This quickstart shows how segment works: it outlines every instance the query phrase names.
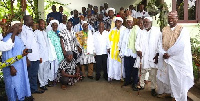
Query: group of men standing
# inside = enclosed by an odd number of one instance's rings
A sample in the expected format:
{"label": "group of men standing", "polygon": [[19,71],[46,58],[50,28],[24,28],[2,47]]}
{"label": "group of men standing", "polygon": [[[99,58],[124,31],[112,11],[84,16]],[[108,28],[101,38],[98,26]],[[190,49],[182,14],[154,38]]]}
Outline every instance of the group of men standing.
{"label": "group of men standing", "polygon": [[[3,53],[3,61],[17,55],[21,55],[24,48],[32,49],[32,53],[28,53],[27,57],[11,66],[3,69],[6,86],[6,92],[10,100],[16,99],[21,100],[26,96],[30,96],[33,93],[43,93],[43,90],[47,90],[46,86],[49,86],[47,81],[57,81],[61,82],[61,88],[66,89],[67,85],[73,85],[78,81],[86,77],[85,68],[87,65],[88,71],[87,77],[93,80],[93,70],[95,62],[96,64],[96,80],[98,81],[101,76],[101,69],[103,69],[103,78],[108,81],[125,79],[123,86],[132,85],[132,89],[136,91],[144,89],[145,85],[145,78],[148,71],[149,73],[149,79],[151,82],[151,92],[152,96],[164,97],[170,95],[173,99],[171,100],[182,101],[187,101],[187,92],[193,85],[193,75],[191,51],[189,34],[185,28],[177,24],[178,16],[176,11],[169,12],[168,19],[169,26],[165,27],[161,33],[160,28],[151,26],[153,20],[144,9],[143,5],[139,5],[139,10],[137,13],[130,5],[130,9],[124,11],[129,13],[125,16],[120,16],[123,10],[120,11],[119,15],[115,15],[115,8],[108,8],[108,4],[105,4],[105,9],[101,8],[102,13],[98,14],[98,9],[93,11],[90,4],[88,10],[78,17],[78,11],[74,9],[74,16],[67,21],[67,17],[63,16],[60,18],[53,17],[57,14],[55,6],[52,6],[53,13],[50,13],[47,18],[48,23],[47,30],[45,30],[45,21],[41,19],[39,21],[39,27],[37,30],[33,31],[31,27],[33,23],[32,17],[28,15],[24,16],[24,24],[21,31],[18,31],[19,39],[17,35],[15,41],[15,45],[12,50]],[[6,41],[11,37],[14,32],[10,32],[2,41]],[[18,84],[14,78],[23,79],[19,82],[26,82],[26,85]],[[39,80],[41,91],[37,88],[37,76]],[[24,70],[18,70],[22,65],[24,66]],[[17,69],[17,75],[12,73]],[[134,18],[140,19],[136,23]],[[26,68],[29,72],[24,72]],[[24,87],[18,89],[16,88],[22,86]],[[17,77],[19,74],[24,76]]]}

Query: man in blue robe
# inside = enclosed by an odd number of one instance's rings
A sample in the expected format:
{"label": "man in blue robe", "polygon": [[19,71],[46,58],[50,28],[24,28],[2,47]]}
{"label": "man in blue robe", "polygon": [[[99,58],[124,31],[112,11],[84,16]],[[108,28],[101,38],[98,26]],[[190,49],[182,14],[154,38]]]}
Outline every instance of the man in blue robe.
{"label": "man in blue robe", "polygon": [[[22,101],[26,98],[24,97],[30,97],[31,95],[30,86],[28,76],[27,68],[26,57],[25,57],[20,60],[11,65],[11,66],[3,68],[3,75],[5,84],[5,88],[8,99],[8,101],[15,101],[17,100]],[[15,37],[14,46],[11,50],[4,52],[3,51],[2,57],[3,61],[4,61],[10,58],[15,56],[20,55],[22,54],[24,49],[25,49],[23,41],[18,37],[18,34],[21,32],[22,28],[22,24],[18,23],[11,27],[13,27],[13,31],[6,36],[3,40],[4,42],[8,40],[12,35],[12,33],[17,33]]]}

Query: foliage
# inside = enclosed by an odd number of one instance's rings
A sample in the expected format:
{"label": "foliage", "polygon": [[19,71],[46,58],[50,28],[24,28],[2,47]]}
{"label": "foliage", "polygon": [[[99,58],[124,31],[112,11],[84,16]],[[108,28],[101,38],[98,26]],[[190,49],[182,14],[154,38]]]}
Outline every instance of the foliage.
{"label": "foliage", "polygon": [[199,68],[197,67],[200,67],[200,24],[198,24],[199,32],[195,37],[190,39],[191,43],[191,48],[193,60],[193,67],[194,75],[195,79],[198,79],[200,75],[199,72]]}
{"label": "foliage", "polygon": [[6,95],[5,89],[5,85],[3,77],[3,74],[1,70],[0,71],[0,100],[3,101],[4,100],[5,101],[7,96]]}
{"label": "foliage", "polygon": [[[22,10],[21,4],[21,0],[1,0],[0,3],[0,19],[7,19],[7,21],[12,20],[22,20],[23,16],[24,16],[24,12]],[[39,19],[40,13],[39,11],[38,13],[38,0],[27,0],[27,9],[26,9],[30,15],[32,15],[34,19],[34,21],[37,21]],[[13,3],[13,9],[14,14],[12,15],[11,7],[11,3],[13,2],[10,1],[15,1],[15,3]]]}
{"label": "foliage", "polygon": [[188,9],[188,14],[189,12],[188,16],[188,20],[195,20],[196,18],[196,6],[193,5],[193,6]]}
{"label": "foliage", "polygon": [[177,8],[176,7],[178,15],[179,16],[179,20],[184,20],[184,2],[183,2],[179,4],[178,2],[176,6]]}
{"label": "foliage", "polygon": [[160,26],[160,30],[162,31],[162,30],[166,25],[167,27],[168,22],[167,21],[167,15],[169,11],[168,12],[168,8],[166,2],[165,2],[162,0],[152,0],[148,2],[147,8],[149,9],[149,14],[152,16],[156,16],[154,15],[160,14],[159,17],[158,22]]}
{"label": "foliage", "polygon": [[56,5],[65,6],[69,4],[64,4],[54,1],[46,0],[47,5],[45,6],[44,10],[46,10],[52,7],[52,5]]}
{"label": "foliage", "polygon": [[[71,4],[72,3],[66,4],[62,4],[62,3],[50,0],[45,0],[46,4],[44,9],[45,11],[45,17],[51,10],[52,12],[51,8],[53,4],[54,5],[57,7],[62,6],[66,6]],[[64,14],[68,16],[70,15],[70,12],[69,12],[65,10],[64,9],[63,14]]]}
{"label": "foliage", "polygon": [[38,0],[27,0],[27,9],[26,9],[29,13],[34,19],[33,18],[34,22],[38,22],[39,18],[39,17],[41,14],[41,12],[38,12]]}

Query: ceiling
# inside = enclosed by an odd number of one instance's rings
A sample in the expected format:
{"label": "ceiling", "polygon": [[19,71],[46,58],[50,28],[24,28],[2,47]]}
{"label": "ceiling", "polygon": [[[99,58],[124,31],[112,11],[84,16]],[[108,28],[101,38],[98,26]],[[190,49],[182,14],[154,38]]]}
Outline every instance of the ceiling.
{"label": "ceiling", "polygon": [[120,7],[128,8],[129,5],[133,4],[137,1],[142,1],[140,0],[53,0],[64,4],[70,4],[66,6],[69,10],[71,10],[78,9],[76,10],[81,11],[81,8],[84,7],[88,7],[88,4],[92,4],[94,6],[98,6],[98,7],[102,5],[106,2],[108,3],[109,7],[112,7],[116,9],[116,11],[119,11]]}

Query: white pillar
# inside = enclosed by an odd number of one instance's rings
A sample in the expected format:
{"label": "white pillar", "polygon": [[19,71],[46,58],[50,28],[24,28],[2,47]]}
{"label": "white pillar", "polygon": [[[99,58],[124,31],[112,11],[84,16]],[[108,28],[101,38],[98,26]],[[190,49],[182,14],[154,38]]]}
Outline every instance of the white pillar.
{"label": "white pillar", "polygon": [[44,19],[46,22],[44,14],[45,13],[44,8],[44,0],[38,0],[38,10],[40,17],[40,19]]}

